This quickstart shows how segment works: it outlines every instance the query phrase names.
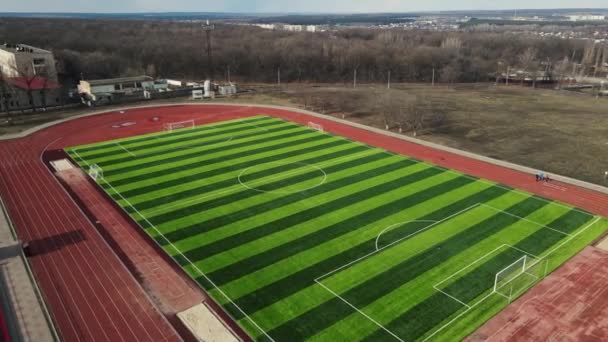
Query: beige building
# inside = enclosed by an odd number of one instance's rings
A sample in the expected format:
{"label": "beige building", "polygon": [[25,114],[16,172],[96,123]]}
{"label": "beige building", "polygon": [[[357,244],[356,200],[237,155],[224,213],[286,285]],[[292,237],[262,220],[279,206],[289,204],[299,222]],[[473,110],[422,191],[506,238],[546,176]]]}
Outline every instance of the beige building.
{"label": "beige building", "polygon": [[57,74],[54,57],[52,52],[42,49],[23,44],[4,44],[0,46],[0,70],[5,78],[27,77],[40,76],[51,80],[57,82]]}
{"label": "beige building", "polygon": [[23,44],[2,44],[0,48],[0,108],[2,112],[14,110],[35,110],[60,104],[60,86],[57,82],[57,73],[53,54],[49,51]]}

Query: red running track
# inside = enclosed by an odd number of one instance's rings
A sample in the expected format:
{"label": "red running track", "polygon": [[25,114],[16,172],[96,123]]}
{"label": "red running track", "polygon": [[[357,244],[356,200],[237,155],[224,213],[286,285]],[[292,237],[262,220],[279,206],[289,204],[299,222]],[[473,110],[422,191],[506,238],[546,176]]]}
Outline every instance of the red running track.
{"label": "red running track", "polygon": [[[47,150],[159,131],[164,123],[192,119],[201,124],[261,114],[273,115],[303,124],[312,121],[322,124],[326,131],[423,160],[570,204],[608,217],[608,196],[567,184],[556,183],[551,187],[535,182],[532,175],[335,122],[285,110],[212,105],[208,106],[178,106],[132,109],[123,114],[115,112],[70,121],[50,127],[24,138],[0,143],[0,194],[5,201],[21,240],[30,241],[34,255],[30,260],[59,331],[64,340],[128,341],[149,340],[176,340],[178,336],[109,246],[41,161],[41,155]],[[118,128],[111,127],[123,123],[134,124]]]}

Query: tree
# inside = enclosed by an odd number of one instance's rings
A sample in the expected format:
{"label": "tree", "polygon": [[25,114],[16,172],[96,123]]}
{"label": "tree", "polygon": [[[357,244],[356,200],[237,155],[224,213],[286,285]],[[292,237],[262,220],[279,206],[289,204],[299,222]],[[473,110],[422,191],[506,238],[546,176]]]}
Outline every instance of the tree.
{"label": "tree", "polygon": [[441,69],[440,78],[441,76],[441,81],[450,85],[456,80],[460,77],[460,72],[458,68],[452,63],[445,66]]}
{"label": "tree", "polygon": [[155,65],[153,64],[148,64],[146,68],[146,75],[147,75],[153,78],[156,78],[157,74]]}
{"label": "tree", "polygon": [[0,99],[4,108],[7,118],[7,120],[10,124],[11,120],[11,113],[9,105],[9,98],[12,97],[13,92],[10,84],[7,79],[6,75],[2,69],[0,69]]}
{"label": "tree", "polygon": [[557,88],[561,90],[561,85],[564,79],[566,73],[569,69],[569,59],[566,55],[560,62],[556,64],[554,68],[554,72],[557,74],[558,82]]}
{"label": "tree", "polygon": [[523,71],[523,75],[521,81],[522,86],[528,73],[532,69],[536,67],[537,49],[533,47],[530,47],[523,51],[523,52],[519,57],[519,62],[521,67]]}
{"label": "tree", "polygon": [[34,113],[37,110],[36,106],[33,93],[34,89],[33,88],[34,83],[38,77],[35,73],[32,67],[28,66],[23,66],[19,67],[14,67],[14,69],[18,75],[18,79],[23,81],[22,84],[25,85],[25,90],[27,94],[31,109]]}

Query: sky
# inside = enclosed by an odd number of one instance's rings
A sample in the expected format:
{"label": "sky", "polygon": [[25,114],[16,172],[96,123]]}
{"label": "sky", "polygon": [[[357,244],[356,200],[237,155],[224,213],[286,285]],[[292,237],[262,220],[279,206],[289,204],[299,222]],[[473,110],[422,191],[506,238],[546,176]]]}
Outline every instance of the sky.
{"label": "sky", "polygon": [[545,8],[608,8],[608,0],[473,0],[315,0],[169,0],[55,0],[0,0],[0,12],[237,12],[288,13],[304,12],[308,13],[321,12],[399,12],[453,10],[482,10],[524,8],[540,9]]}

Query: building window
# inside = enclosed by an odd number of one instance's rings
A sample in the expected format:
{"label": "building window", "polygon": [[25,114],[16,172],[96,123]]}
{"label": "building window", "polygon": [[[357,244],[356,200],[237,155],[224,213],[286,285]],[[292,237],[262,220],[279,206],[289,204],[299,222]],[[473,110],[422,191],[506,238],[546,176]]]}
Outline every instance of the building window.
{"label": "building window", "polygon": [[114,87],[114,89],[118,91],[119,90],[121,89],[120,84],[115,84]]}
{"label": "building window", "polygon": [[136,88],[142,88],[142,83],[140,82],[136,82],[135,85]]}

